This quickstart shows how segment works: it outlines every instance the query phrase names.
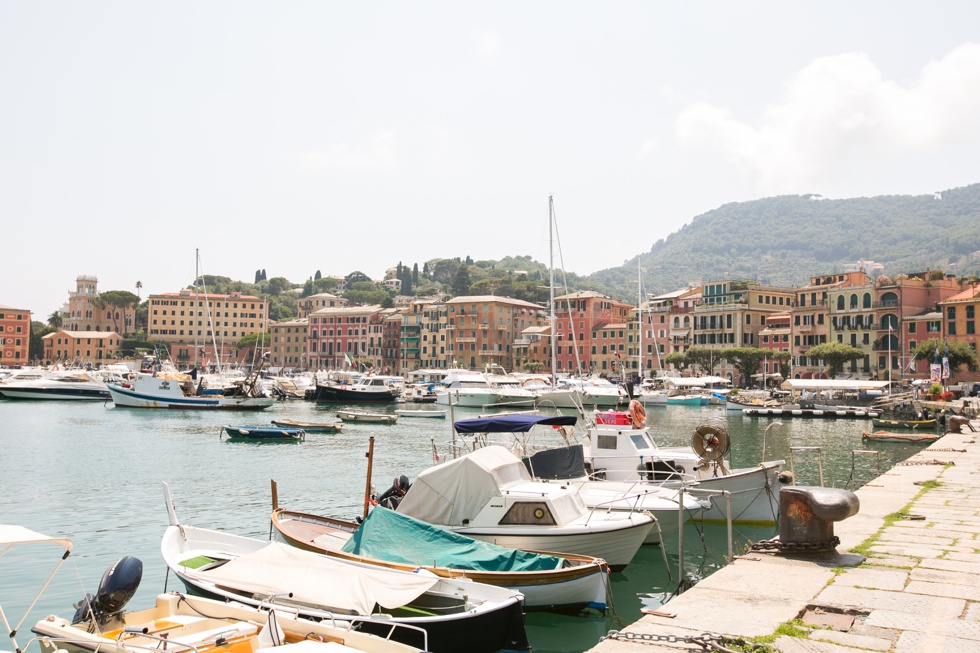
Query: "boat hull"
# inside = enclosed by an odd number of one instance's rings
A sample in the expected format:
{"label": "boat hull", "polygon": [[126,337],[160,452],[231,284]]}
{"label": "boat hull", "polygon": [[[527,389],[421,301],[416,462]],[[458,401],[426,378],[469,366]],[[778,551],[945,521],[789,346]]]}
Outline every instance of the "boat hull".
{"label": "boat hull", "polygon": [[896,433],[879,431],[871,433],[867,432],[862,432],[863,439],[881,442],[925,443],[934,442],[941,437],[937,434],[931,434],[922,432],[918,433]]}
{"label": "boat hull", "polygon": [[108,389],[113,402],[117,407],[154,409],[209,410],[219,409],[228,410],[260,410],[270,407],[275,403],[275,399],[266,397],[232,397],[212,396],[188,397],[164,396],[156,396],[138,392],[134,390],[110,384]]}
{"label": "boat hull", "polygon": [[251,425],[227,425],[222,428],[230,439],[276,442],[298,442],[305,439],[305,430],[294,428],[271,427]]}
{"label": "boat hull", "polygon": [[502,532],[498,529],[458,527],[451,530],[475,539],[511,548],[529,550],[554,551],[562,553],[593,556],[604,558],[612,571],[620,571],[626,568],[655,525],[655,520],[648,519],[636,520],[624,529],[571,533],[560,533],[532,532],[518,533]]}
{"label": "boat hull", "polygon": [[380,391],[366,391],[343,387],[330,385],[317,385],[314,397],[315,402],[332,403],[348,403],[381,404],[393,403],[398,398],[398,394],[390,390]]}
{"label": "boat hull", "polygon": [[60,400],[83,401],[104,401],[110,397],[108,390],[104,389],[66,388],[15,388],[0,386],[0,394],[8,399],[29,400]]}

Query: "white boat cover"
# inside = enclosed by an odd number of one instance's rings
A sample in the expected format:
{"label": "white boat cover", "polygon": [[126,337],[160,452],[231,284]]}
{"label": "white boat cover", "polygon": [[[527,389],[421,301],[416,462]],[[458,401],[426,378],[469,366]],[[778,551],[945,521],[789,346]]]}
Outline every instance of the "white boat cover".
{"label": "white boat cover", "polygon": [[73,541],[68,538],[57,538],[44,535],[18,525],[10,525],[0,524],[0,545],[9,545],[26,543],[47,542],[52,542],[58,544],[70,552],[73,547]]}
{"label": "white boat cover", "polygon": [[815,391],[831,390],[844,391],[875,390],[883,389],[889,385],[890,381],[877,381],[854,379],[788,379],[781,384],[781,389],[792,391],[810,390]]}
{"label": "white boat cover", "polygon": [[433,575],[405,572],[378,567],[355,565],[271,541],[267,546],[236,558],[214,569],[200,571],[182,568],[182,573],[190,577],[227,587],[259,594],[272,594],[292,592],[294,600],[322,606],[335,611],[345,610],[358,615],[370,615],[376,604],[388,609],[393,609],[407,604],[433,587],[441,580]]}
{"label": "white boat cover", "polygon": [[454,526],[461,526],[464,519],[472,519],[483,509],[491,498],[501,495],[503,489],[516,483],[527,483],[533,481],[522,461],[504,447],[494,445],[480,448],[464,456],[430,468],[420,473],[397,508],[398,512],[432,524]]}

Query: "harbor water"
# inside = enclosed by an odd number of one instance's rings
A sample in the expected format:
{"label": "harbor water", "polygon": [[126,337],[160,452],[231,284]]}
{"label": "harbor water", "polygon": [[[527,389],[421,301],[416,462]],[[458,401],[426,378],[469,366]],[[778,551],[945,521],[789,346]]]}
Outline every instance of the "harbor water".
{"label": "harbor water", "polygon": [[[401,417],[396,425],[346,423],[338,434],[310,434],[300,443],[257,443],[229,441],[220,430],[223,424],[268,424],[271,419],[331,421],[340,406],[290,400],[258,413],[233,413],[120,409],[107,402],[48,402],[0,400],[0,523],[17,524],[48,535],[72,537],[76,549],[20,628],[19,643],[27,641],[31,624],[49,614],[69,617],[85,592],[95,593],[105,568],[126,554],[144,561],[143,583],[128,608],[148,608],[156,594],[166,589],[183,589],[167,571],[158,549],[167,521],[161,482],[168,482],[181,522],[267,540],[270,534],[271,480],[276,481],[282,508],[352,519],[363,511],[369,440],[374,435],[373,484],[382,493],[400,473],[413,479],[419,471],[450,455],[451,420]],[[764,438],[766,460],[784,459],[788,470],[792,447],[818,447],[793,452],[796,479],[799,484],[818,484],[821,455],[825,486],[848,487],[852,473],[852,450],[877,450],[882,455],[858,454],[858,479],[867,480],[913,454],[920,445],[862,442],[861,430],[872,430],[869,420],[827,420],[750,418],[718,406],[649,408],[650,431],[659,446],[689,445],[695,427],[708,418],[727,420],[732,442],[730,466],[753,466],[762,459]],[[610,575],[614,610],[604,616],[538,612],[527,614],[528,634],[535,652],[584,651],[608,631],[639,619],[642,608],[657,608],[677,590],[677,541],[671,538],[661,546],[645,546],[625,572]],[[19,548],[0,558],[0,598],[9,618],[19,619],[56,564],[58,553],[45,545]],[[689,523],[685,529],[684,576],[697,581],[725,563],[728,536],[723,525]],[[749,542],[774,536],[774,528],[735,526],[735,554],[739,554]],[[456,409],[455,418],[475,417],[480,411]],[[393,413],[395,406],[371,410]]]}

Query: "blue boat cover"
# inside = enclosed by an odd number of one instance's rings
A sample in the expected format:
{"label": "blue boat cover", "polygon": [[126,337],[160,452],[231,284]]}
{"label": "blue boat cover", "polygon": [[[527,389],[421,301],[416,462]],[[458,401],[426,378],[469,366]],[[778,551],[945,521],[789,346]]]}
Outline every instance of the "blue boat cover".
{"label": "blue boat cover", "polygon": [[461,420],[454,423],[456,433],[505,433],[526,432],[536,425],[565,426],[565,425],[574,426],[576,422],[576,416],[545,416],[526,414],[519,414]]}
{"label": "blue boat cover", "polygon": [[560,557],[533,553],[504,547],[480,541],[437,527],[385,508],[378,507],[372,510],[341,550],[348,553],[408,564],[480,571],[536,571],[560,569],[565,561]]}

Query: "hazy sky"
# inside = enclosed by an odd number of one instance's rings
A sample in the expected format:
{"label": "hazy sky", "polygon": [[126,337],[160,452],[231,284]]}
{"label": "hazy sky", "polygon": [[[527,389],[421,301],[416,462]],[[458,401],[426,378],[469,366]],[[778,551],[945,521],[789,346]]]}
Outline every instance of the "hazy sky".
{"label": "hazy sky", "polygon": [[316,273],[341,276],[356,269],[380,279],[386,267],[454,256],[488,259],[521,254],[548,262],[547,196],[554,195],[565,270],[584,274],[623,263],[700,214],[726,203],[782,194],[817,193],[830,197],[926,193],[980,182],[980,2],[881,2],[666,2],[457,2],[59,2],[0,2],[0,203],[3,283],[0,304],[31,309],[41,322],[65,301],[79,274],[97,275],[100,290],[175,291],[193,280],[195,247],[201,251],[202,272],[251,281],[257,268],[299,283]]}

